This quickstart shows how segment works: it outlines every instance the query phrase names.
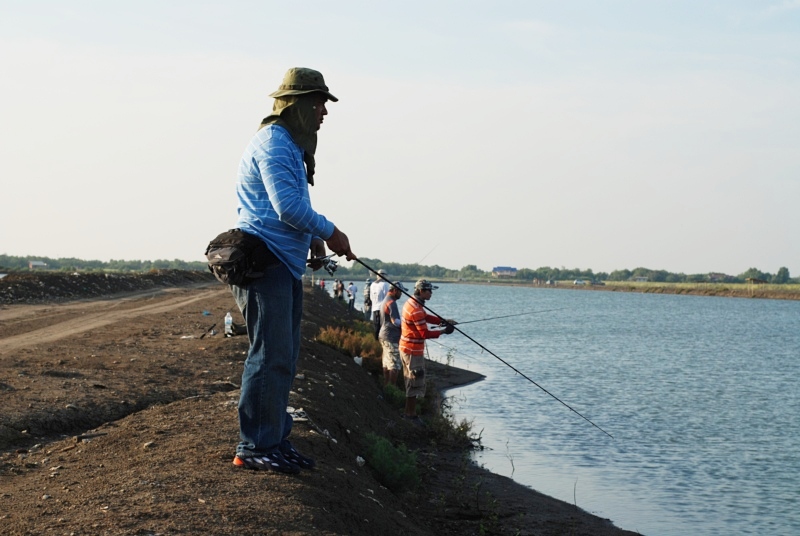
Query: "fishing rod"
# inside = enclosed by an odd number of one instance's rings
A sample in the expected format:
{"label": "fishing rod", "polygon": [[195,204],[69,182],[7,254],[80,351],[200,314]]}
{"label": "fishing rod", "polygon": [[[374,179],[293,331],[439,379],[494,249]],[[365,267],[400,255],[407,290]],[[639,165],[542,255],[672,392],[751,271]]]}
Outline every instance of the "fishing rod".
{"label": "fishing rod", "polygon": [[[483,350],[495,358],[560,403],[574,413],[605,434],[614,440],[612,435],[596,424],[528,376],[477,341],[453,324],[449,324],[457,331]],[[378,274],[378,272],[356,257],[353,259],[375,275],[380,279],[384,280],[393,287],[413,300],[414,297],[401,287],[386,278],[384,274]],[[432,314],[440,318],[443,318],[422,302],[422,307]]]}
{"label": "fishing rod", "polygon": [[419,264],[437,248],[439,244],[437,244],[429,251],[423,257],[423,258],[416,262],[418,263],[415,264]]}
{"label": "fishing rod", "polygon": [[532,314],[538,314],[555,311],[563,310],[565,308],[558,308],[554,309],[533,311],[507,315],[499,316],[467,321],[459,321],[457,325],[462,325],[472,323],[485,321],[513,317]]}

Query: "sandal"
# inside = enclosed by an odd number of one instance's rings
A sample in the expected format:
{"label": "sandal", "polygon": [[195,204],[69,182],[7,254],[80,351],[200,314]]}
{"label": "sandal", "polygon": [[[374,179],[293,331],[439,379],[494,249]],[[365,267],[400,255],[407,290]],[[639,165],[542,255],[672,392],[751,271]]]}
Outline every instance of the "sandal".
{"label": "sandal", "polygon": [[281,448],[281,453],[285,459],[291,463],[296,465],[303,469],[313,469],[316,465],[315,460],[301,454],[286,440],[284,444]]}
{"label": "sandal", "polygon": [[237,454],[234,458],[233,463],[234,466],[255,470],[270,470],[286,474],[296,474],[301,471],[300,466],[288,460],[279,452],[275,452],[269,454],[254,456],[241,456]]}

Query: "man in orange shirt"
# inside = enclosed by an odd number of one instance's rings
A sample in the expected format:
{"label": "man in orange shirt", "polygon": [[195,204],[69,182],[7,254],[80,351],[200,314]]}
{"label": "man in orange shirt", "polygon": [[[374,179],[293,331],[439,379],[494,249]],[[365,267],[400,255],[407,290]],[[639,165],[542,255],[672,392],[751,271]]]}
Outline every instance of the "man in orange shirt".
{"label": "man in orange shirt", "polygon": [[[425,396],[425,361],[424,357],[425,339],[438,338],[442,333],[449,334],[453,333],[456,322],[452,320],[446,320],[434,315],[428,314],[424,307],[424,302],[431,299],[433,290],[438,288],[425,279],[420,279],[415,285],[414,294],[412,298],[406,301],[402,311],[401,336],[399,346],[403,367],[406,390],[406,398],[404,418],[408,419],[418,425],[423,425],[422,421],[416,414],[416,398]],[[445,324],[445,330],[432,330],[428,328],[428,324],[440,325]]]}

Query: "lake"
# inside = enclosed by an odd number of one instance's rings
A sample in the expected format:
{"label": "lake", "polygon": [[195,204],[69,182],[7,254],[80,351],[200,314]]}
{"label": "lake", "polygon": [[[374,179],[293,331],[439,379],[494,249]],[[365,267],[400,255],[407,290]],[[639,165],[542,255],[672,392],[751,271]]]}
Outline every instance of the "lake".
{"label": "lake", "polygon": [[609,437],[458,332],[427,343],[432,358],[487,375],[485,381],[448,391],[457,419],[468,418],[487,449],[476,454],[476,461],[491,470],[613,521],[617,526],[650,536],[693,535],[800,535],[800,302],[481,285],[442,284],[428,304],[435,313],[462,321],[522,313],[516,317],[463,324],[459,329],[613,436]]}

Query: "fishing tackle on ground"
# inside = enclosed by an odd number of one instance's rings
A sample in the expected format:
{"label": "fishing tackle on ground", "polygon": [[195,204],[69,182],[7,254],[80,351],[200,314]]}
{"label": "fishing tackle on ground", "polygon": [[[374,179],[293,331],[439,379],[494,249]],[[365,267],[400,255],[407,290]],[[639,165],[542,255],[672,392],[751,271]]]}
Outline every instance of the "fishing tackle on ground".
{"label": "fishing tackle on ground", "polygon": [[[611,434],[596,424],[528,376],[487,348],[472,337],[464,332],[455,325],[450,324],[456,332],[457,331],[476,345],[528,381],[537,387],[564,406],[612,439],[615,438]],[[379,274],[378,271],[369,266],[358,258],[353,259],[378,277],[383,279],[393,287],[399,290],[409,298],[414,298],[405,289],[386,278],[385,274]],[[423,303],[423,308],[432,314],[442,319],[442,317]]]}

